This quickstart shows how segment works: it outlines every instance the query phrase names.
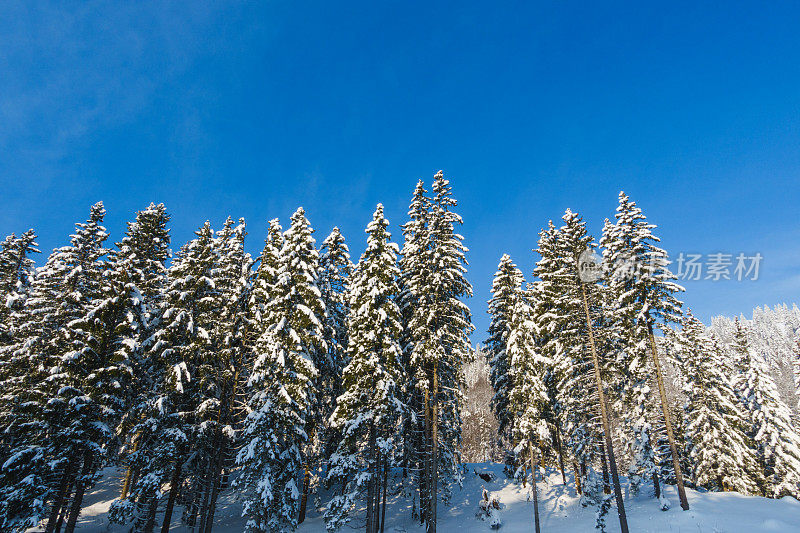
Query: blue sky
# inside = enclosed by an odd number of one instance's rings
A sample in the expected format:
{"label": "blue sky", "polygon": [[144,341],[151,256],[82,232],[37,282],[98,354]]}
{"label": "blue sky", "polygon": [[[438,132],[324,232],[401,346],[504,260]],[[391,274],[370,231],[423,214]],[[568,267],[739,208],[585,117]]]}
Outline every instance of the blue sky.
{"label": "blue sky", "polygon": [[61,245],[95,200],[106,202],[108,230],[118,239],[128,218],[151,201],[167,204],[176,249],[207,218],[218,227],[227,215],[248,219],[251,251],[259,251],[269,218],[285,220],[303,204],[320,240],[338,224],[357,258],[364,246],[363,230],[377,202],[384,203],[397,240],[415,182],[443,169],[452,182],[465,222],[477,341],[484,339],[490,282],[501,253],[508,252],[530,278],[538,229],[570,207],[584,215],[597,236],[604,218],[613,216],[618,190],[623,189],[646,211],[670,252],[763,254],[759,281],[688,282],[684,299],[704,321],[717,314],[749,313],[753,306],[798,301],[800,290],[800,40],[796,31],[800,10],[793,2],[632,4],[569,2],[434,3],[430,2],[223,2],[5,2],[0,5],[0,234],[37,229],[43,251]]}

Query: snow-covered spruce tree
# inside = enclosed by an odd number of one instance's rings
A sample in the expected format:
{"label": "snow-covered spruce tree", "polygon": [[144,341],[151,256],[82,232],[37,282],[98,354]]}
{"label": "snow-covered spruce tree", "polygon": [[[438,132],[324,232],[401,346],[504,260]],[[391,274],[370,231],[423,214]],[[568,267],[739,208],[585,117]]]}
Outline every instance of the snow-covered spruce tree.
{"label": "snow-covered spruce tree", "polygon": [[434,177],[432,188],[433,195],[423,216],[427,221],[421,234],[428,240],[412,252],[418,265],[411,272],[419,273],[418,267],[425,272],[424,276],[412,275],[404,279],[404,290],[409,291],[416,302],[408,325],[411,348],[410,364],[423,398],[421,420],[425,421],[426,435],[422,442],[429,445],[425,451],[427,465],[424,486],[427,508],[424,517],[428,531],[436,531],[436,508],[440,486],[446,500],[449,496],[449,486],[454,482],[460,482],[458,447],[460,440],[459,396],[462,362],[470,358],[471,352],[468,336],[472,330],[470,310],[461,300],[472,294],[472,289],[465,277],[466,265],[463,237],[454,231],[463,221],[452,209],[456,204],[448,181],[440,170]]}
{"label": "snow-covered spruce tree", "polygon": [[75,318],[66,322],[59,331],[66,349],[59,356],[48,380],[59,388],[49,400],[45,410],[45,417],[58,420],[61,429],[50,444],[59,443],[50,461],[70,462],[81,465],[74,483],[75,487],[66,516],[65,533],[74,531],[86,491],[93,485],[97,478],[97,473],[106,461],[108,448],[114,439],[114,428],[124,404],[121,381],[130,373],[126,363],[113,352],[98,344],[91,346],[91,332],[87,336],[84,327],[94,321],[97,332],[102,329],[94,315],[107,292],[104,276],[107,266],[102,257],[108,251],[102,246],[108,235],[102,224],[105,213],[102,203],[98,202],[90,209],[90,216],[86,223],[77,225],[71,248],[63,249],[67,267],[65,301],[62,306],[69,308],[68,314],[74,313]]}
{"label": "snow-covered spruce tree", "polygon": [[797,498],[800,493],[800,436],[792,423],[790,411],[780,399],[775,383],[762,359],[751,355],[744,329],[737,320],[737,328],[733,355],[744,370],[744,379],[740,392],[740,396],[750,415],[750,435],[756,447],[756,452],[764,483],[764,494],[770,497],[779,498],[788,495]]}
{"label": "snow-covered spruce tree", "polygon": [[[0,247],[0,385],[10,384],[24,368],[13,364],[14,360],[15,342],[19,340],[16,334],[25,319],[25,302],[28,295],[34,274],[32,254],[39,252],[36,242],[36,236],[33,230],[29,230],[19,237],[12,234],[5,239]],[[0,465],[7,459],[10,444],[4,435],[0,432]],[[8,427],[5,418],[11,414],[4,406],[3,396],[0,394],[0,427]],[[1,390],[8,390],[4,385]]]}
{"label": "snow-covered spruce tree", "polygon": [[[389,241],[388,222],[384,217],[383,206],[379,204],[367,229],[367,247],[356,268],[348,295],[351,312],[348,319],[349,342],[347,352],[349,361],[343,373],[343,393],[338,399],[331,423],[342,433],[342,438],[332,458],[328,478],[329,482],[341,484],[343,491],[332,499],[325,516],[327,529],[333,532],[349,521],[352,510],[360,500],[366,499],[366,532],[377,533],[381,524],[380,502],[381,482],[395,458],[399,423],[405,411],[399,383],[402,379],[400,337],[402,329],[400,309],[395,300],[399,292],[397,281],[400,273],[397,263],[397,246]],[[385,481],[382,490],[386,491]]]}
{"label": "snow-covered spruce tree", "polygon": [[[30,527],[46,516],[53,525],[66,519],[66,532],[74,530],[85,492],[96,481],[96,474],[105,458],[106,446],[114,435],[108,424],[105,392],[94,378],[95,373],[111,366],[108,361],[99,360],[83,349],[75,327],[91,310],[93,301],[100,296],[104,265],[101,257],[107,252],[102,245],[108,236],[102,224],[105,211],[101,202],[91,207],[89,220],[79,223],[69,245],[54,251],[33,282],[17,344],[10,364],[17,369],[4,384],[4,411],[11,413],[4,433],[10,443],[10,457],[4,464],[0,494],[4,528],[14,529]],[[66,494],[68,484],[74,488],[70,495]]]}
{"label": "snow-covered spruce tree", "polygon": [[324,336],[327,349],[327,355],[324,360],[325,365],[320,369],[320,386],[321,396],[320,401],[322,425],[316,433],[322,458],[327,461],[338,446],[339,434],[330,424],[330,418],[336,406],[336,399],[343,393],[342,382],[343,370],[347,363],[348,327],[349,304],[347,300],[347,294],[353,267],[345,240],[338,228],[334,227],[330,234],[323,242],[320,248],[320,274],[318,284],[326,310],[324,325]]}
{"label": "snow-covered spruce tree", "polygon": [[553,434],[547,419],[550,406],[550,400],[545,383],[546,377],[551,365],[551,360],[540,353],[536,341],[534,314],[531,305],[523,299],[518,299],[513,305],[509,318],[507,348],[509,371],[512,378],[513,386],[509,392],[508,414],[512,430],[513,440],[519,453],[523,453],[534,447],[539,455],[542,449],[549,446]]}
{"label": "snow-covered spruce tree", "polygon": [[560,353],[560,346],[557,341],[559,330],[554,319],[558,316],[556,301],[560,294],[559,284],[557,276],[560,253],[557,240],[557,230],[551,220],[547,228],[540,231],[536,252],[540,255],[534,271],[534,279],[526,292],[527,299],[532,307],[532,319],[535,325],[536,346],[539,353],[551,363],[544,375],[544,382],[548,397],[548,406],[547,417],[550,422],[552,434],[551,441],[558,456],[558,464],[565,484],[566,482],[564,463],[566,453],[562,423],[564,413],[558,400],[559,374],[555,368],[556,355]]}
{"label": "snow-covered spruce tree", "polygon": [[176,499],[185,480],[197,475],[199,463],[204,457],[198,414],[207,399],[213,398],[214,390],[205,380],[204,365],[216,357],[216,347],[213,342],[212,333],[221,310],[219,295],[214,280],[218,257],[211,225],[207,222],[195,233],[196,237],[180,249],[168,271],[168,286],[165,291],[160,323],[154,335],[153,359],[162,377],[155,387],[147,417],[135,430],[145,430],[154,438],[141,452],[141,477],[131,493],[131,497],[146,503],[147,509],[141,528],[145,531],[152,530],[162,485],[169,483],[162,527],[162,531],[169,528]]}
{"label": "snow-covered spruce tree", "polygon": [[200,533],[210,533],[212,527],[224,470],[234,450],[234,403],[246,361],[249,359],[247,337],[251,327],[247,312],[247,303],[249,299],[251,258],[244,248],[246,228],[243,218],[236,223],[229,217],[214,238],[216,264],[212,272],[218,312],[209,325],[210,345],[195,370],[195,379],[201,388],[201,401],[195,408],[195,417],[198,428],[194,447],[197,451],[194,459],[193,500],[187,521],[198,526]]}
{"label": "snow-covered spruce tree", "polygon": [[315,381],[318,374],[316,363],[325,353],[323,334],[324,306],[317,286],[319,266],[311,228],[301,207],[292,216],[291,226],[285,233],[273,295],[267,303],[261,323],[265,328],[256,342],[254,367],[249,380],[249,410],[242,432],[243,445],[237,456],[237,462],[241,467],[240,486],[249,488],[242,513],[248,517],[246,528],[248,532],[290,531],[297,527],[301,496],[298,480],[307,466],[304,452],[315,422],[312,410],[316,403]]}
{"label": "snow-covered spruce tree", "polygon": [[[45,418],[47,403],[57,390],[47,380],[51,369],[56,367],[58,355],[68,348],[59,329],[74,317],[65,314],[62,305],[66,288],[65,278],[69,270],[65,262],[67,247],[54,250],[43,267],[39,269],[32,283],[30,295],[22,311],[15,342],[4,352],[0,402],[0,415],[2,419],[2,468],[0,472],[0,528],[4,531],[17,531],[36,526],[46,516],[48,499],[54,494],[55,486],[64,480],[73,480],[75,465],[69,461],[49,462],[53,450],[48,439],[59,434],[60,427],[53,421]],[[64,502],[57,502],[52,506],[63,520]]]}
{"label": "snow-covered spruce tree", "polygon": [[600,243],[603,248],[604,262],[608,270],[607,282],[611,297],[611,316],[625,346],[618,353],[616,365],[619,370],[623,409],[623,428],[631,458],[629,473],[632,489],[636,491],[642,479],[653,477],[657,497],[660,493],[657,474],[653,434],[654,416],[650,385],[654,376],[663,388],[660,372],[654,366],[655,339],[652,332],[658,323],[680,322],[681,304],[674,295],[685,290],[674,282],[676,278],[668,269],[669,263],[666,252],[655,245],[661,240],[651,232],[656,226],[649,223],[639,207],[621,191],[614,224],[606,221]]}
{"label": "snow-covered spruce tree", "polygon": [[427,509],[427,494],[426,483],[429,478],[428,429],[425,411],[424,391],[421,385],[422,376],[422,368],[411,364],[415,344],[420,336],[415,334],[416,328],[425,323],[419,314],[420,287],[426,286],[430,272],[426,266],[429,262],[430,243],[428,225],[429,202],[422,180],[419,180],[414,191],[408,213],[409,219],[402,227],[404,242],[399,263],[401,271],[399,282],[400,295],[398,300],[401,310],[403,326],[401,337],[401,345],[403,352],[403,365],[408,371],[409,375],[403,384],[403,395],[412,415],[404,419],[402,432],[403,436],[403,464],[404,474],[411,474],[412,482],[416,485],[419,497],[412,506],[412,517],[425,521]]}
{"label": "snow-covered spruce tree", "polygon": [[7,237],[0,246],[0,361],[2,361],[4,347],[13,344],[15,323],[19,317],[19,313],[23,306],[31,284],[34,273],[32,254],[39,253],[34,230],[30,229],[17,238],[14,234]]}
{"label": "snow-covered spruce tree", "polygon": [[267,309],[277,291],[278,278],[280,267],[281,253],[284,243],[283,230],[278,219],[269,220],[268,232],[263,249],[257,260],[258,265],[253,275],[249,304],[248,305],[255,329],[260,332],[266,329],[268,316]]}
{"label": "snow-covered spruce tree", "polygon": [[[575,258],[592,244],[592,238],[586,233],[585,222],[574,212],[567,210],[563,218],[565,224],[557,229],[551,223],[548,229],[541,233],[537,251],[541,256],[534,271],[537,282],[533,285],[537,303],[535,318],[547,343],[541,349],[543,355],[553,360],[553,376],[559,426],[563,432],[565,444],[570,450],[576,472],[576,485],[585,486],[585,476],[597,456],[597,447],[601,440],[602,432],[598,425],[599,410],[597,406],[595,379],[587,341],[588,335],[579,279],[576,273]],[[590,306],[596,318],[600,286],[591,283],[589,289]]]}
{"label": "snow-covered spruce tree", "polygon": [[[685,409],[686,399],[684,392],[687,386],[681,367],[680,358],[680,343],[674,326],[664,327],[664,336],[658,339],[659,354],[663,354],[664,382],[669,391],[668,400],[675,443],[678,453],[684,485],[695,489],[695,482],[694,465],[690,455],[691,449],[691,442],[687,430],[688,422]],[[658,431],[657,447],[659,462],[659,477],[665,484],[677,484],[670,446],[665,431]]]}
{"label": "snow-covered spruce tree", "polygon": [[572,294],[566,293],[565,308],[574,306],[575,296],[579,295],[584,312],[584,324],[594,378],[594,390],[597,396],[596,406],[602,425],[603,442],[599,446],[604,481],[610,476],[616,502],[620,525],[623,532],[628,532],[624,503],[612,440],[613,436],[608,404],[605,394],[606,383],[608,379],[609,355],[616,352],[619,333],[615,330],[613,321],[608,320],[604,312],[607,307],[608,291],[591,277],[586,278],[581,271],[585,253],[591,251],[594,246],[593,239],[586,232],[585,223],[581,217],[568,209],[563,217],[564,224],[559,230],[564,268],[559,274],[566,287],[572,286],[577,288]]}
{"label": "snow-covered spruce tree", "polygon": [[[669,406],[675,444],[680,458],[681,472],[683,476],[684,486],[694,487],[694,471],[690,456],[691,446],[686,434],[686,425],[685,414],[682,400],[670,401]],[[663,483],[673,485],[677,483],[670,444],[665,431],[659,431],[660,428],[656,428],[656,440],[655,447],[660,479]]]}
{"label": "snow-covered spruce tree", "polygon": [[717,339],[724,348],[727,358],[727,364],[732,370],[730,382],[739,400],[743,405],[747,405],[748,385],[748,374],[752,360],[746,327],[744,327],[737,317],[734,321],[734,329],[731,342],[726,345],[721,344],[723,342],[718,330],[713,327],[709,330],[715,339]]}
{"label": "snow-covered spruce tree", "polygon": [[490,367],[490,381],[495,392],[491,403],[498,421],[500,434],[507,438],[511,436],[511,417],[508,407],[514,384],[510,370],[510,362],[508,352],[508,339],[510,332],[511,315],[517,304],[523,297],[522,293],[523,275],[512,261],[509,255],[503,254],[492,284],[492,297],[489,301],[488,312],[492,318],[488,329],[489,337],[485,344],[484,352]]}
{"label": "snow-covered spruce tree", "polygon": [[122,486],[120,499],[112,503],[110,519],[116,522],[123,522],[129,519],[136,508],[135,502],[128,497],[140,474],[140,457],[147,454],[142,449],[155,437],[139,424],[147,418],[148,407],[155,390],[154,386],[163,377],[158,374],[159,368],[152,359],[152,338],[159,324],[163,293],[166,285],[167,277],[166,261],[171,256],[169,231],[167,227],[170,218],[163,204],[151,204],[145,209],[137,212],[135,220],[128,223],[125,235],[111,254],[109,282],[123,297],[118,302],[124,306],[123,313],[129,321],[127,336],[121,336],[120,341],[132,370],[126,393],[127,408],[116,430],[123,445],[120,451],[121,461],[127,468]]}
{"label": "snow-covered spruce tree", "polygon": [[[540,530],[537,481],[539,458],[550,445],[549,441],[553,434],[547,419],[550,408],[545,378],[550,366],[550,361],[539,353],[536,341],[532,306],[522,298],[513,305],[509,319],[509,330],[507,352],[513,386],[510,391],[509,406],[513,440],[517,457],[529,459],[534,507],[534,520],[536,532]],[[521,467],[523,478],[525,468]],[[524,466],[525,460],[519,461]]]}
{"label": "snow-covered spruce tree", "polygon": [[[240,443],[250,447],[256,454],[248,458],[242,454],[251,453],[241,448],[236,457],[236,463],[248,462],[242,481],[237,483],[237,487],[249,491],[251,482],[270,483],[271,469],[278,460],[278,440],[271,425],[272,419],[266,416],[271,409],[272,400],[267,393],[276,394],[279,389],[267,391],[267,385],[272,384],[273,369],[269,356],[264,350],[269,339],[266,334],[272,320],[277,319],[269,311],[278,295],[278,283],[284,243],[283,229],[277,218],[269,221],[268,230],[263,249],[257,260],[258,265],[253,275],[248,308],[253,331],[247,343],[252,353],[252,360],[248,365],[248,376],[243,388],[240,401],[246,405],[244,412],[245,419],[239,437]],[[267,531],[266,519],[267,507],[272,497],[271,485],[262,485],[256,488],[257,493],[253,498],[262,498],[262,530]],[[251,513],[259,508],[257,499]],[[251,519],[255,527],[258,519]]]}
{"label": "snow-covered spruce tree", "polygon": [[130,338],[131,364],[134,370],[135,378],[129,393],[132,399],[130,413],[125,419],[119,430],[123,438],[128,440],[130,447],[130,427],[136,422],[138,415],[137,405],[146,400],[146,393],[151,389],[157,377],[153,375],[152,361],[149,356],[151,338],[160,320],[161,305],[167,280],[167,272],[166,261],[171,257],[169,228],[167,228],[170,218],[164,205],[151,203],[147,208],[137,212],[135,220],[128,223],[125,235],[120,242],[116,244],[117,249],[111,253],[112,270],[110,274],[116,284],[126,287],[138,296],[141,313],[134,316],[136,323],[136,335]]}
{"label": "snow-covered spruce tree", "polygon": [[719,345],[706,333],[704,325],[688,310],[684,316],[682,329],[676,333],[677,347],[676,357],[682,373],[687,401],[685,408],[688,424],[686,430],[691,443],[690,456],[694,465],[696,484],[709,489],[720,490],[734,490],[747,494],[759,494],[760,475],[752,443],[746,434],[748,418],[724,372],[725,364]]}

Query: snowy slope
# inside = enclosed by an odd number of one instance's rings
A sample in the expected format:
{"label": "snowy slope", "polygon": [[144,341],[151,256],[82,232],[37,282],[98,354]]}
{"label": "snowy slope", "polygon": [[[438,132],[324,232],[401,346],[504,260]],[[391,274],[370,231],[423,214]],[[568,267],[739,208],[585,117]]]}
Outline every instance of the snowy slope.
{"label": "snowy slope", "polygon": [[[800,502],[790,498],[779,500],[743,496],[735,493],[703,493],[687,490],[691,510],[686,512],[680,509],[674,487],[667,487],[667,496],[674,505],[667,511],[660,511],[656,501],[648,495],[652,488],[645,487],[639,497],[627,496],[625,504],[631,533],[657,532],[712,533],[757,532],[800,532]],[[502,474],[502,464],[467,464],[464,489],[455,489],[451,505],[440,504],[439,530],[445,533],[492,532],[488,522],[476,518],[483,487],[498,497],[503,507],[499,514],[503,523],[500,533],[533,532],[533,504],[528,501],[530,489],[508,479]],[[559,474],[551,473],[545,482],[539,482],[542,533],[594,532],[595,508],[582,508],[571,486],[563,487]],[[106,515],[111,502],[118,492],[119,474],[113,470],[106,470],[103,480],[89,496],[90,505],[81,516],[78,529],[81,533],[124,533],[128,528],[109,526]],[[423,532],[423,528],[411,521],[409,503],[405,498],[394,497],[387,507],[386,532]],[[217,533],[237,533],[243,530],[244,520],[239,515],[241,507],[232,494],[227,494],[221,500],[214,529]],[[311,509],[307,520],[297,531],[304,533],[325,532],[320,509]],[[608,532],[619,531],[616,507],[612,508],[606,520]],[[176,509],[172,530],[176,532],[186,530],[180,524],[181,509]],[[485,483],[475,472],[492,474],[495,479]],[[349,525],[361,530],[364,522],[356,520]],[[351,527],[345,526],[341,531],[353,531]]]}

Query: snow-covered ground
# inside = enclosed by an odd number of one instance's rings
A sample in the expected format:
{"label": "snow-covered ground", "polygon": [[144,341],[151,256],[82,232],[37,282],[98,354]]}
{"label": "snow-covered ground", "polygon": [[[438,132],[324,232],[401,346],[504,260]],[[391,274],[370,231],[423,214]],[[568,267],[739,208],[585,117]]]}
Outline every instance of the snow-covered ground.
{"label": "snow-covered ground", "polygon": [[[649,495],[653,489],[645,486],[639,496],[626,495],[625,503],[631,533],[658,532],[693,533],[770,532],[800,532],[800,502],[789,497],[779,500],[744,496],[734,493],[702,493],[687,489],[691,509],[685,512],[681,510],[674,487],[666,487],[666,495],[673,505],[668,511],[661,511],[657,501]],[[451,505],[439,505],[439,530],[444,533],[491,532],[490,523],[476,517],[484,487],[502,503],[500,533],[533,532],[533,503],[529,501],[530,489],[506,478],[499,464],[467,464],[463,489],[455,489]],[[595,523],[595,508],[581,506],[572,487],[562,485],[560,475],[551,473],[545,482],[539,481],[541,528],[543,533],[593,532]],[[78,528],[81,533],[123,533],[128,529],[109,525],[106,514],[119,489],[119,473],[109,469],[102,480],[88,496],[89,506],[82,512]],[[420,532],[425,530],[411,520],[408,500],[398,496],[390,499],[386,513],[386,532]],[[226,493],[220,502],[214,527],[216,533],[237,533],[243,530],[244,520],[240,515],[241,505],[232,494]],[[325,532],[320,508],[310,509],[306,522],[297,529],[303,533]],[[612,507],[606,519],[608,532],[619,531],[616,507]],[[181,509],[175,509],[172,531],[186,530],[180,524]],[[356,518],[341,531],[361,530],[364,522]],[[493,475],[493,481],[484,481],[474,472]]]}

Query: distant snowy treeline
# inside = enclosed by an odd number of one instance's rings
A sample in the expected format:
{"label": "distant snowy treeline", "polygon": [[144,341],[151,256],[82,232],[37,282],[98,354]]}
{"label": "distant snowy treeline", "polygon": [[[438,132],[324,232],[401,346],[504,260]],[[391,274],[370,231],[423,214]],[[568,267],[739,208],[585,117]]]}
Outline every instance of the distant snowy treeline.
{"label": "distant snowy treeline", "polygon": [[754,309],[751,320],[742,315],[737,319],[721,316],[712,318],[710,331],[724,346],[731,346],[735,343],[736,319],[744,326],[747,336],[748,344],[753,354],[764,361],[775,378],[782,398],[794,411],[795,416],[800,416],[800,398],[796,397],[800,386],[800,310],[796,304],[790,306],[783,304],[773,307],[758,307]]}

